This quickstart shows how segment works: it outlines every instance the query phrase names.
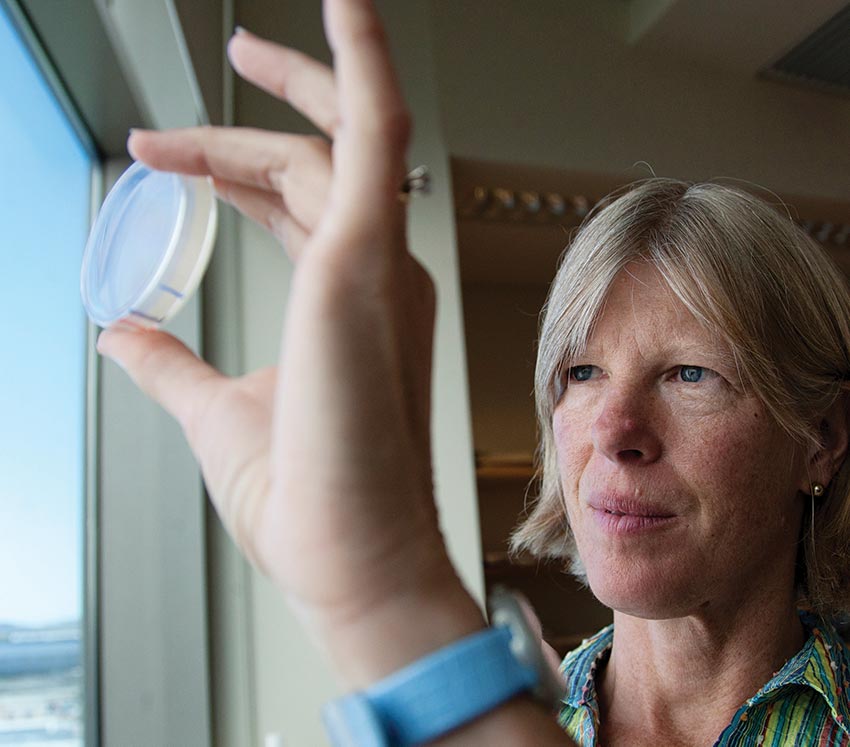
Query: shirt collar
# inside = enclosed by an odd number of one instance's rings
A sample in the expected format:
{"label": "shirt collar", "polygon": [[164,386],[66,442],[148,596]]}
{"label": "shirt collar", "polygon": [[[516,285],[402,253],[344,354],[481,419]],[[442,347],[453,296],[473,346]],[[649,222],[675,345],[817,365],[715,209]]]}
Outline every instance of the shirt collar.
{"label": "shirt collar", "polygon": [[[800,612],[801,619],[809,635],[802,649],[786,663],[756,695],[747,702],[748,706],[776,698],[783,687],[800,686],[812,688],[822,696],[837,723],[850,735],[850,651],[831,623],[806,612]],[[567,685],[563,703],[572,708],[588,711],[598,732],[599,708],[596,676],[599,666],[607,662],[613,642],[613,625],[609,625],[568,654],[561,666]]]}
{"label": "shirt collar", "polygon": [[830,622],[802,610],[800,616],[809,636],[802,649],[782,667],[747,705],[774,699],[782,688],[790,686],[808,687],[819,693],[827,704],[836,723],[850,736],[850,704],[847,699],[850,688],[850,653],[844,641]]}
{"label": "shirt collar", "polygon": [[561,665],[561,671],[565,677],[567,687],[563,702],[574,709],[589,710],[594,726],[598,732],[599,718],[599,707],[596,687],[597,683],[597,673],[599,666],[607,662],[612,647],[614,625],[609,625],[590,638],[584,640],[580,646],[568,654]]}

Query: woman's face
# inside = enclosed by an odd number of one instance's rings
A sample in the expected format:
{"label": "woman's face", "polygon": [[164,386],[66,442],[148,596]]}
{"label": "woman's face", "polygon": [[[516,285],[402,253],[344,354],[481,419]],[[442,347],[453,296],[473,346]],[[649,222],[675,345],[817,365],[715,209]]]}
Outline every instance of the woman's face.
{"label": "woman's face", "polygon": [[566,510],[592,590],[603,603],[621,612],[652,619],[676,617],[731,604],[759,586],[791,590],[802,506],[798,492],[806,471],[802,456],[756,398],[742,391],[729,348],[696,321],[652,266],[635,263],[617,277],[585,353],[570,370],[567,387],[555,410],[553,425]]}

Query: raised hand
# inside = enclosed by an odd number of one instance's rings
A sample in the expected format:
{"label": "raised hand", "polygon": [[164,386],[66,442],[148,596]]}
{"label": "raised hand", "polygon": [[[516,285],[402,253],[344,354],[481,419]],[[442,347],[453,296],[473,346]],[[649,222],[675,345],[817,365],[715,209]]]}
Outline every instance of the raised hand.
{"label": "raised hand", "polygon": [[[399,198],[411,125],[393,72],[383,31],[370,3],[365,0],[327,0],[326,29],[335,60],[335,72],[295,51],[240,32],[229,44],[230,61],[243,77],[288,101],[316,123],[329,139],[241,129],[202,128],[159,133],[135,132],[128,141],[131,154],[155,168],[212,176],[220,195],[279,236],[295,262],[278,367],[230,380],[197,358],[178,341],[161,332],[108,329],[99,339],[99,351],[120,363],[138,385],[178,419],[201,466],[210,495],[225,524],[243,551],[280,586],[329,654],[344,679],[358,685],[482,625],[481,616],[455,576],[440,536],[432,495],[429,436],[431,345],[434,316],[433,286],[426,273],[406,250],[404,202]],[[399,627],[426,611],[430,624],[399,637]],[[389,640],[403,641],[404,653],[394,650]],[[352,648],[368,654],[351,657]]]}

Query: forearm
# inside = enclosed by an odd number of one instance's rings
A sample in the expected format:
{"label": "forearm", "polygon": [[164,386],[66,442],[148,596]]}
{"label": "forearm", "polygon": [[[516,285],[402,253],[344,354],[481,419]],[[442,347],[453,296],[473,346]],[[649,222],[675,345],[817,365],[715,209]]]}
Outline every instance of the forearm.
{"label": "forearm", "polygon": [[310,624],[316,631],[343,689],[350,691],[364,689],[413,662],[442,647],[485,628],[486,622],[478,606],[465,589],[446,558],[440,571],[435,568],[433,573],[419,575],[418,581],[359,608],[355,611],[337,610],[319,620],[311,620]]}

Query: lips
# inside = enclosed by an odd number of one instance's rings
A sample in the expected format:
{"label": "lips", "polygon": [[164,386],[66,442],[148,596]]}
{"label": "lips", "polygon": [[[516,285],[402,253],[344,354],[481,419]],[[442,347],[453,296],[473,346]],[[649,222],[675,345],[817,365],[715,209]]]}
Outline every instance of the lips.
{"label": "lips", "polygon": [[632,498],[613,496],[605,496],[593,499],[589,503],[590,509],[617,516],[629,516],[659,518],[669,518],[675,516],[675,512],[662,505],[654,505],[647,501],[643,501]]}
{"label": "lips", "polygon": [[669,528],[678,518],[675,512],[662,505],[639,500],[629,497],[607,495],[590,500],[589,507],[596,523],[606,534],[619,535],[630,535]]}

